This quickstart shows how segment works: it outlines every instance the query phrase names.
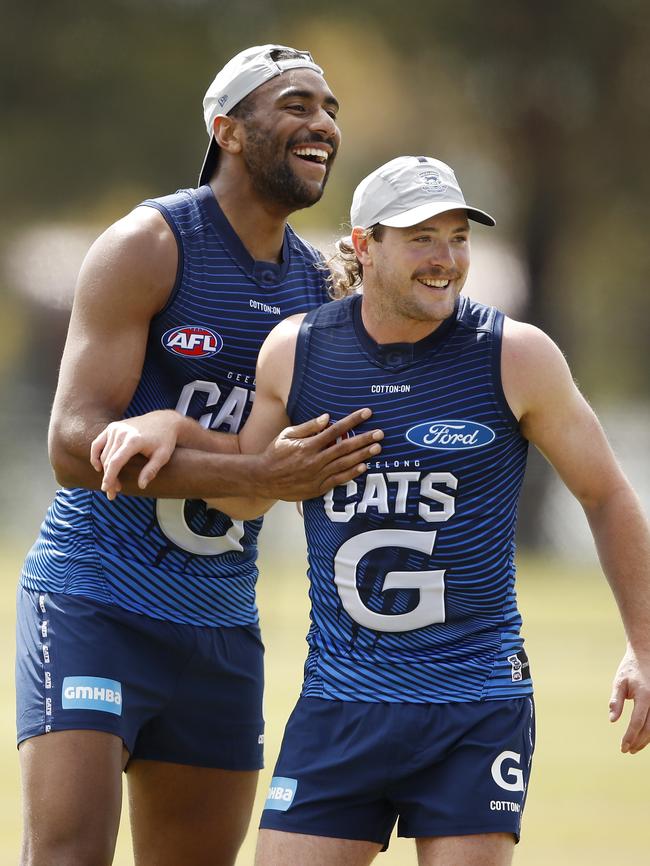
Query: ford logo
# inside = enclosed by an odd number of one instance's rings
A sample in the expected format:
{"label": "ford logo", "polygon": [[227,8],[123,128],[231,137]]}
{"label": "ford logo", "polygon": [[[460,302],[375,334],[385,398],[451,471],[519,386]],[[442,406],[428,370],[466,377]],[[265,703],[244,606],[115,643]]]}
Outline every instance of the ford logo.
{"label": "ford logo", "polygon": [[491,428],[476,422],[460,420],[437,420],[423,423],[410,428],[406,433],[406,437],[409,442],[421,447],[440,450],[461,450],[482,447],[492,442],[497,435]]}

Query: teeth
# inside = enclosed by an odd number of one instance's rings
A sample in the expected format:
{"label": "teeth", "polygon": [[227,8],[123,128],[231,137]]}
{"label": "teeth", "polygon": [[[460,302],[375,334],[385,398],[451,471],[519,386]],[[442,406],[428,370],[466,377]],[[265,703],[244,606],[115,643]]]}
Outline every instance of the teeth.
{"label": "teeth", "polygon": [[327,161],[329,155],[327,151],[320,149],[312,147],[300,147],[293,150],[294,154],[298,156],[311,156]]}
{"label": "teeth", "polygon": [[438,288],[446,288],[449,284],[449,280],[436,280],[424,278],[421,278],[420,281],[421,282],[428,286]]}

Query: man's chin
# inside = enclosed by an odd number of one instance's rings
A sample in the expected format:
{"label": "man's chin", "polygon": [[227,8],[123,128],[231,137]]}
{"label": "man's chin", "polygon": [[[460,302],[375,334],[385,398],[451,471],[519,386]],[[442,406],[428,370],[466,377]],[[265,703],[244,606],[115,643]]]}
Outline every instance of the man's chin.
{"label": "man's chin", "polygon": [[279,171],[274,175],[265,175],[263,183],[258,183],[257,188],[268,200],[290,212],[310,207],[318,202],[323,194],[327,176],[320,180],[301,178],[293,172]]}
{"label": "man's chin", "polygon": [[285,203],[295,210],[304,209],[312,206],[318,202],[322,197],[324,190],[324,184],[312,187],[305,185],[299,190],[295,192],[292,196],[285,196]]}

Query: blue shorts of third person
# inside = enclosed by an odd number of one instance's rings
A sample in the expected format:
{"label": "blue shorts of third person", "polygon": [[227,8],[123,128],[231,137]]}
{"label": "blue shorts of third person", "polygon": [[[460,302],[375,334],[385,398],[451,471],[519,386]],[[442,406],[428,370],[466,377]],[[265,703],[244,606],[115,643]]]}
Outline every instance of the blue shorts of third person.
{"label": "blue shorts of third person", "polygon": [[120,737],[131,757],[228,770],[257,770],[263,765],[263,648],[257,624],[222,628],[201,627],[163,621],[78,596],[35,592],[18,589],[16,675],[18,743],[31,737],[69,729],[103,731]]}
{"label": "blue shorts of third person", "polygon": [[399,835],[418,838],[510,832],[518,842],[534,746],[534,711],[532,698],[449,704],[396,704],[335,701],[305,697],[300,699],[288,722],[260,824],[260,828],[337,838],[371,841],[386,846],[396,821]]}

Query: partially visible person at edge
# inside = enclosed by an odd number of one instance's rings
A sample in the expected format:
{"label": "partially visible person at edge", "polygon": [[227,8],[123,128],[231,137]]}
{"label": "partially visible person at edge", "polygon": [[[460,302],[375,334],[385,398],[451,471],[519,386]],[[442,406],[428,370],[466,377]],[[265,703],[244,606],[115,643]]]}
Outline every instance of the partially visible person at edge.
{"label": "partially visible person at edge", "polygon": [[[346,438],[344,434],[370,412],[360,411],[330,428],[325,415],[284,433],[260,456],[240,456],[234,435],[248,415],[254,397],[256,356],[265,337],[281,317],[313,308],[328,300],[319,254],[286,225],[289,214],[319,201],[341,138],[336,121],[338,103],[309,53],[269,44],[241,52],[219,72],[203,100],[210,143],[197,187],[146,202],[112,226],[94,244],[81,269],[50,425],[50,455],[61,485],[23,569],[18,602],[17,669],[17,722],[24,805],[23,866],[111,864],[121,810],[121,771],[127,771],[136,864],[232,864],[248,826],[263,749],[263,652],[255,603],[256,541],[262,521],[240,522],[204,505],[204,497],[237,493],[297,499],[314,496],[363,472],[365,459],[380,449],[373,434]],[[101,478],[88,462],[91,442],[110,421],[165,407],[197,419],[194,440],[175,452],[154,481],[136,460],[121,474],[120,497],[111,503],[99,489]]]}
{"label": "partially visible person at edge", "polygon": [[[628,647],[615,676],[609,718],[617,721],[627,698],[634,703],[621,751],[635,754],[650,742],[650,535],[639,501],[617,463],[598,420],[575,385],[562,353],[544,332],[461,296],[470,261],[469,219],[494,226],[489,214],[467,205],[451,168],[427,157],[400,157],[381,167],[358,185],[351,210],[352,237],[339,246],[350,290],[363,281],[363,292],[281,322],[266,340],[258,360],[256,406],[238,438],[243,452],[261,451],[287,422],[299,424],[323,410],[342,417],[362,398],[385,434],[381,458],[370,463],[368,473],[304,504],[310,568],[312,610],[306,675],[301,697],[289,721],[261,822],[256,866],[366,866],[386,844],[397,819],[399,835],[415,837],[419,866],[508,866],[519,837],[534,745],[532,686],[515,597],[514,539],[517,505],[530,441],[543,453],[584,508],[627,634]],[[238,519],[263,512],[270,503],[229,500],[223,505]],[[190,423],[180,418],[169,427],[167,447],[192,436]],[[112,487],[116,470],[107,451],[104,460]]]}

